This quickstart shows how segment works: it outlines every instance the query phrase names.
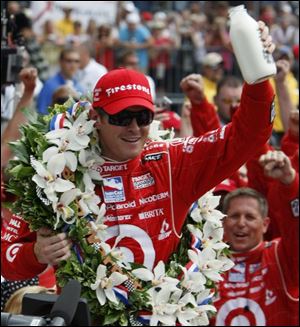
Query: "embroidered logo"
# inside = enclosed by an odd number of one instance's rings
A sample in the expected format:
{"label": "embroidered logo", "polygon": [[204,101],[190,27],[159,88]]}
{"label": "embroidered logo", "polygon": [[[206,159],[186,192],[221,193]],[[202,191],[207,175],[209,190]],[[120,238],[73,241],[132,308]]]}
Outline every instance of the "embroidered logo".
{"label": "embroidered logo", "polygon": [[153,176],[149,173],[145,174],[140,176],[132,177],[132,181],[133,183],[134,189],[143,189],[151,186],[155,184]]}
{"label": "embroidered logo", "polygon": [[158,154],[150,154],[145,156],[142,160],[145,164],[145,162],[154,161],[158,161],[162,159],[162,154],[160,153]]}
{"label": "embroidered logo", "polygon": [[122,178],[121,176],[117,176],[117,177],[104,178],[103,181],[103,193],[105,202],[108,203],[122,202],[126,200]]}
{"label": "embroidered logo", "polygon": [[159,236],[158,237],[159,240],[162,240],[170,236],[171,232],[171,230],[169,230],[169,226],[170,227],[166,220],[164,220],[162,224],[162,225]]}

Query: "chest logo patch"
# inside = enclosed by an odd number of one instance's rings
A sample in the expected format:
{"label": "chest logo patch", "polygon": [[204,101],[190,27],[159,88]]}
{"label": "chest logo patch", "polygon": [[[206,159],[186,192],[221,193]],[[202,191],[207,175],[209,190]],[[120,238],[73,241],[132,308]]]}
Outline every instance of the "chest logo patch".
{"label": "chest logo patch", "polygon": [[121,176],[116,176],[118,177],[114,177],[104,178],[103,183],[103,191],[104,199],[105,203],[109,203],[122,202],[126,200],[125,195],[123,182]]}
{"label": "chest logo patch", "polygon": [[132,181],[133,183],[134,189],[143,189],[151,186],[155,184],[154,179],[150,173],[148,173],[140,176],[132,177]]}

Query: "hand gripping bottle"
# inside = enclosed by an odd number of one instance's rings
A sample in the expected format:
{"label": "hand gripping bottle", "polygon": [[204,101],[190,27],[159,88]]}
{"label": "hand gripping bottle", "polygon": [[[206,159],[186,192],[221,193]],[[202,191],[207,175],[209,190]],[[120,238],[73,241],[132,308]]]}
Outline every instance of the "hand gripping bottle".
{"label": "hand gripping bottle", "polygon": [[230,37],[233,49],[244,80],[249,84],[253,84],[261,82],[276,74],[276,65],[271,54],[264,49],[260,36],[260,32],[258,26],[258,24],[247,12],[243,4],[232,8],[229,11],[230,25]]}

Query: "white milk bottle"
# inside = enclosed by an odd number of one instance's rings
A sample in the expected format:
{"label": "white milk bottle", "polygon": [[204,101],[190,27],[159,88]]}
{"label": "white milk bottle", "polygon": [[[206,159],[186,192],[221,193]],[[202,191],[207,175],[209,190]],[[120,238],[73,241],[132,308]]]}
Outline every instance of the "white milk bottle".
{"label": "white milk bottle", "polygon": [[276,74],[276,65],[274,61],[273,56],[264,49],[260,36],[260,31],[258,27],[258,24],[247,12],[243,4],[232,8],[229,11],[230,25],[230,38],[233,49],[244,80],[249,84],[253,84],[261,82]]}

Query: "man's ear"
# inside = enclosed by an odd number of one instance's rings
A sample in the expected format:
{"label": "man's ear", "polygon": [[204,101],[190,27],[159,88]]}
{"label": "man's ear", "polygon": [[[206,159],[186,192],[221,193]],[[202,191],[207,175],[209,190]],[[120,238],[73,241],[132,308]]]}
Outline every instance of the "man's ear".
{"label": "man's ear", "polygon": [[97,120],[98,116],[99,116],[97,112],[96,112],[94,108],[91,108],[89,112],[89,118],[93,120]]}
{"label": "man's ear", "polygon": [[266,216],[268,217],[265,217],[263,220],[263,233],[264,235],[267,231],[270,223],[270,217]]}
{"label": "man's ear", "polygon": [[101,126],[101,116],[97,113],[95,109],[91,108],[93,109],[90,109],[89,113],[89,117],[91,120],[95,120],[96,122],[94,126],[95,128],[99,128],[97,127]]}

